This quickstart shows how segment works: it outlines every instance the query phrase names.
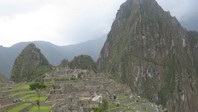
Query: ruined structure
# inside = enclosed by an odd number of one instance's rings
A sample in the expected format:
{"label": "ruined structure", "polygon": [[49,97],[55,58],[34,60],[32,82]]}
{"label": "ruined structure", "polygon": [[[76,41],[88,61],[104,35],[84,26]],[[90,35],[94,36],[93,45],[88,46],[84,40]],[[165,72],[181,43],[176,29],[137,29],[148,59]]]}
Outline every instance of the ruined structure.
{"label": "ruined structure", "polygon": [[[107,102],[112,105],[116,107],[117,104],[119,103],[120,108],[115,108],[115,110],[111,110],[109,107],[109,111],[117,111],[132,110],[130,111],[138,110],[140,111],[145,109],[150,112],[162,112],[162,108],[155,105],[140,98],[135,94],[132,93],[130,89],[127,85],[121,84],[109,78],[103,74],[98,74],[92,71],[86,70],[75,69],[61,68],[57,68],[57,70],[46,74],[46,78],[49,82],[49,80],[54,81],[52,89],[50,91],[48,98],[46,102],[54,105],[52,109],[53,112],[71,112],[69,111],[76,112],[89,112],[94,108],[99,108],[99,106],[103,103],[103,99],[106,99]],[[73,79],[72,76],[79,75],[77,74],[81,74],[83,77],[79,78],[77,77]],[[113,99],[113,94],[116,94],[117,99]],[[133,94],[133,98],[132,96],[131,99],[127,98],[132,94]],[[137,99],[140,102],[136,102]],[[135,102],[136,103],[131,103],[131,102]],[[137,107],[137,109],[135,108],[133,107]],[[132,104],[134,105],[129,105]]]}

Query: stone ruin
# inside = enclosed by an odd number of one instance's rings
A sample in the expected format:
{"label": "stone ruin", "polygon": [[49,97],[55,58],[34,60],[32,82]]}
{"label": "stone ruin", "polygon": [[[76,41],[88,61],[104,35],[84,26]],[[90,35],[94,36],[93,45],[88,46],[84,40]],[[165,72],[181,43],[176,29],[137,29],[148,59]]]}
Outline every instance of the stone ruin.
{"label": "stone ruin", "polygon": [[[105,97],[109,97],[106,91],[109,90],[109,94],[117,93],[126,91],[127,89],[127,92],[131,90],[125,86],[117,85],[113,85],[112,83],[113,81],[108,79],[104,74],[97,74],[91,71],[86,70],[74,69],[70,69],[60,68],[55,71],[47,74],[45,76],[45,80],[53,80],[54,82],[54,86],[51,90],[48,97],[47,102],[52,102],[50,103],[55,104],[53,108],[53,112],[70,112],[68,111],[77,112],[87,112],[92,108],[97,108],[98,104],[102,103],[102,98]],[[70,79],[73,77],[77,79],[78,80],[65,80],[61,81],[55,80],[53,79],[64,78]]]}
{"label": "stone ruin", "polygon": [[[127,86],[123,84],[121,84],[113,80],[106,77],[105,74],[99,74],[91,71],[85,70],[75,69],[71,69],[59,68],[59,69],[53,72],[46,74],[45,80],[50,80],[53,82],[53,86],[49,93],[49,94],[48,98],[46,102],[50,103],[53,105],[52,112],[90,112],[92,108],[98,108],[99,104],[103,103],[102,102],[103,97],[104,98],[109,102],[116,105],[117,106],[119,106],[126,102],[130,102],[131,100],[135,100],[135,104],[138,104],[141,98],[135,97],[135,95],[131,95],[131,89]],[[127,97],[127,98],[123,100],[119,98],[122,96]],[[61,78],[66,79],[68,80],[54,80]],[[72,79],[70,78],[74,77],[77,79]],[[79,78],[79,76],[80,75],[83,77]]]}

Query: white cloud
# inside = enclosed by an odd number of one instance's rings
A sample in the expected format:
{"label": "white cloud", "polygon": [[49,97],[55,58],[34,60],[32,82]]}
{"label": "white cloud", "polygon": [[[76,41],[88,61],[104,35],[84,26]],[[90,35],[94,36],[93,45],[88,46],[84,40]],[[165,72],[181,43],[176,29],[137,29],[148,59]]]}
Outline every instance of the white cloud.
{"label": "white cloud", "polygon": [[[115,17],[116,13],[120,6],[125,0],[0,0],[0,45],[10,46],[18,42],[25,41],[41,40],[48,41],[60,45],[64,45],[72,43],[76,43],[100,37],[102,35],[109,32],[112,23]],[[181,21],[187,24],[189,20],[193,18],[196,14],[198,9],[196,8],[197,0],[157,0],[160,5],[166,10],[169,10],[173,16],[175,16]],[[196,24],[195,22],[192,24]]]}
{"label": "white cloud", "polygon": [[17,42],[24,41],[43,40],[47,40],[55,43],[61,41],[61,37],[59,34],[58,28],[61,27],[63,20],[62,20],[64,12],[63,12],[61,8],[51,5],[46,5],[39,9],[29,13],[23,14],[18,14],[10,16],[1,17],[0,20],[0,37],[2,38],[1,41],[2,42],[6,43],[6,45],[9,45]]}
{"label": "white cloud", "polygon": [[63,45],[71,43],[75,43],[84,41],[96,38],[106,33],[110,30],[111,23],[113,22],[116,13],[119,8],[120,4],[126,0],[65,0],[0,0],[0,40],[1,38],[0,44],[5,46],[9,46],[22,41],[45,40],[56,44]]}

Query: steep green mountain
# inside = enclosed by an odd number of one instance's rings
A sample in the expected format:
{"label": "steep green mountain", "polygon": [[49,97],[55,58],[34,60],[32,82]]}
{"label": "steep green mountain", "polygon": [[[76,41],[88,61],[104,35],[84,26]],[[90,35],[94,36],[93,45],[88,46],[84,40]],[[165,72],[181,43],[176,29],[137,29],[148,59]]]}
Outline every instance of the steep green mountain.
{"label": "steep green mountain", "polygon": [[68,60],[64,59],[64,61],[63,59],[59,65],[59,67],[69,67],[69,63],[70,63]]}
{"label": "steep green mountain", "polygon": [[111,73],[115,77],[124,83],[128,84],[133,91],[146,98],[151,101],[155,102],[162,105],[167,108],[168,112],[198,112],[198,74],[198,32],[189,32],[181,27],[180,23],[175,18],[171,16],[169,12],[165,12],[158,4],[155,0],[128,0],[122,4],[116,16],[116,18],[113,24],[110,32],[103,48],[102,49],[98,63],[98,69],[103,72]]}
{"label": "steep green mountain", "polygon": [[[98,39],[92,40],[77,44],[65,46],[59,46],[52,44],[48,42],[38,41],[33,42],[41,51],[47,59],[49,62],[51,64],[55,66],[59,65],[62,60],[65,59],[72,60],[74,57],[75,56],[82,54],[86,54],[91,56],[94,60],[97,60],[99,56],[100,51],[106,39],[106,36],[103,36],[99,38]],[[11,71],[15,60],[20,53],[30,42],[22,42],[9,47],[4,47],[0,46],[0,70],[4,76],[5,75],[6,77],[10,77]]]}
{"label": "steep green mountain", "polygon": [[28,46],[23,49],[23,50],[16,59],[12,70],[11,79],[12,81],[17,82],[31,81],[36,79],[40,77],[46,72],[51,70],[51,66],[45,57],[41,52],[40,49],[36,48],[35,44],[31,43]]}
{"label": "steep green mountain", "polygon": [[90,56],[86,55],[80,55],[76,57],[74,57],[74,58],[69,64],[70,68],[74,69],[77,68],[75,69],[80,69],[91,70],[96,71],[96,64],[92,58]]}

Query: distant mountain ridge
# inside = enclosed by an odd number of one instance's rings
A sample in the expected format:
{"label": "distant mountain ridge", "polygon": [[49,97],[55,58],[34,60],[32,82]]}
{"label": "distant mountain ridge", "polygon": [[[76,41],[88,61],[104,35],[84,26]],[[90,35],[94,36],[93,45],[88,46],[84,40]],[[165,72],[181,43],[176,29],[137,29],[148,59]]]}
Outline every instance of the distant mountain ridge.
{"label": "distant mountain ridge", "polygon": [[[71,61],[74,57],[82,54],[90,55],[95,61],[98,59],[100,51],[106,39],[106,35],[94,40],[90,40],[82,43],[72,45],[62,46],[58,46],[48,42],[40,41],[34,41],[35,45],[38,47],[47,59],[49,62],[51,64],[55,66],[59,65],[63,59],[66,59]],[[12,67],[16,58],[22,50],[23,49],[31,42],[20,42],[22,43],[18,43],[10,47],[6,47],[0,46],[0,70],[3,75],[7,77],[9,77],[10,76]]]}

